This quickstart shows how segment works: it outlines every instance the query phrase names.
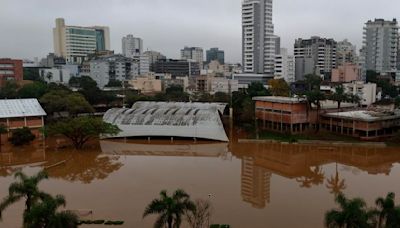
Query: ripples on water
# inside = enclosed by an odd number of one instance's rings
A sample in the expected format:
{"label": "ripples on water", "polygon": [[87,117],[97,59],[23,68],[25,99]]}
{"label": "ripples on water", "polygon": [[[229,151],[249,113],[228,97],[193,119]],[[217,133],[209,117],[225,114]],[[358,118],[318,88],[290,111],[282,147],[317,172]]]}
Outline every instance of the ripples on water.
{"label": "ripples on water", "polygon": [[[218,143],[182,141],[157,141],[131,140],[103,141],[94,144],[84,151],[78,152],[67,149],[55,149],[57,144],[65,144],[59,140],[54,140],[24,148],[12,149],[3,146],[0,156],[0,198],[5,197],[8,186],[13,180],[12,173],[22,167],[26,173],[34,173],[46,167],[51,179],[43,182],[40,187],[53,194],[62,194],[66,196],[69,209],[86,211],[93,210],[93,215],[89,215],[87,219],[102,219],[125,220],[125,227],[152,227],[153,218],[142,219],[142,214],[145,207],[163,188],[172,191],[180,187],[191,194],[192,198],[207,198],[210,193],[214,211],[211,221],[215,223],[226,223],[236,227],[323,227],[323,213],[334,206],[333,199],[335,193],[342,191],[351,197],[359,196],[364,198],[371,206],[377,197],[386,195],[388,191],[394,191],[400,198],[400,183],[397,179],[400,175],[400,148],[344,147],[308,145],[273,144],[251,143]],[[0,223],[0,227],[19,227],[21,222],[23,202],[9,208],[4,214],[4,220]]]}

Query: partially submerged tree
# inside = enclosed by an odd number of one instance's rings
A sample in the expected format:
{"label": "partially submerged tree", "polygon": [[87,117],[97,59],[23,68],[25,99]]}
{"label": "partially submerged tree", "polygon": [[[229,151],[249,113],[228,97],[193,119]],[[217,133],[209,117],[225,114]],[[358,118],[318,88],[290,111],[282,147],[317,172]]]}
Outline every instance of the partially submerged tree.
{"label": "partially submerged tree", "polygon": [[47,173],[42,171],[35,175],[31,177],[29,177],[19,170],[14,176],[18,181],[13,183],[9,187],[9,195],[4,198],[0,204],[0,219],[2,214],[2,213],[6,208],[20,200],[25,198],[25,212],[30,212],[32,205],[39,200],[49,195],[40,191],[38,188],[38,184],[43,180],[48,178]]}
{"label": "partially submerged tree", "polygon": [[195,210],[190,210],[186,212],[186,217],[189,224],[191,228],[200,228],[207,227],[210,217],[212,213],[212,207],[210,202],[206,200],[198,199],[194,201],[195,205]]}
{"label": "partially submerged tree", "polygon": [[36,137],[31,131],[29,128],[25,127],[17,129],[16,129],[12,131],[12,135],[9,139],[10,142],[15,146],[19,146],[26,145],[33,141]]}
{"label": "partially submerged tree", "polygon": [[189,211],[193,211],[196,209],[196,205],[190,200],[190,196],[182,190],[178,190],[174,192],[172,196],[169,196],[165,190],[160,192],[160,199],[154,199],[146,208],[144,212],[143,217],[153,214],[158,214],[159,216],[154,225],[155,228],[162,228],[166,226],[169,228],[179,228],[182,222],[184,215]]}
{"label": "partially submerged tree", "polygon": [[55,197],[49,196],[45,197],[39,202],[33,205],[30,211],[24,213],[24,227],[29,228],[77,228],[79,219],[77,215],[69,211],[61,211],[57,210],[62,206],[65,207],[66,203],[65,199],[62,195],[58,195]]}
{"label": "partially submerged tree", "polygon": [[62,135],[70,139],[76,149],[82,149],[83,147],[89,140],[97,138],[101,135],[115,135],[119,133],[120,129],[116,126],[105,122],[100,118],[85,116],[81,117],[78,117],[57,122],[49,126],[48,131],[50,135]]}
{"label": "partially submerged tree", "polygon": [[45,94],[40,100],[43,106],[47,113],[51,114],[55,113],[68,112],[70,115],[75,116],[80,113],[90,113],[94,112],[94,110],[85,98],[79,93],[74,93],[70,91],[61,89],[56,89],[58,90],[53,90]]}

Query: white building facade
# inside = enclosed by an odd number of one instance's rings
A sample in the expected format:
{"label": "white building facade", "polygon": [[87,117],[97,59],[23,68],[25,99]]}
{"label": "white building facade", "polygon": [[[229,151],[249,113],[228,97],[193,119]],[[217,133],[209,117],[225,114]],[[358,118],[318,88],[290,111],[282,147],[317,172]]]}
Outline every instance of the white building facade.
{"label": "white building facade", "polygon": [[271,77],[274,75],[275,49],[275,45],[276,39],[274,35],[274,27],[272,20],[273,0],[244,0],[242,3],[242,56],[243,73],[252,74],[264,74]]}
{"label": "white building facade", "polygon": [[280,54],[276,55],[275,58],[275,79],[284,79],[287,83],[295,82],[295,59],[294,55],[290,55],[288,54],[288,50],[284,48],[280,48]]}
{"label": "white building facade", "polygon": [[99,88],[103,88],[112,80],[117,80],[122,82],[128,80],[130,80],[139,75],[139,61],[134,59],[128,58],[121,55],[115,55],[111,56],[107,56],[98,58],[90,61],[90,77],[95,80]]}
{"label": "white building facade", "polygon": [[367,70],[372,70],[381,73],[391,73],[395,74],[397,71],[397,65],[399,61],[398,57],[399,43],[399,27],[396,18],[391,21],[386,21],[382,19],[376,19],[373,21],[368,21],[364,28],[363,46],[362,51],[363,51],[365,72]]}
{"label": "white building facade", "polygon": [[131,58],[141,56],[143,52],[143,40],[140,38],[134,37],[134,36],[130,34],[122,38],[122,52],[125,57]]}
{"label": "white building facade", "polygon": [[361,104],[364,106],[368,106],[376,102],[377,100],[377,85],[374,83],[365,83],[362,81],[354,81],[356,82],[348,83],[344,83],[343,85],[344,87],[346,92],[351,94],[356,95],[360,98],[361,98]]}
{"label": "white building facade", "polygon": [[63,57],[68,63],[77,64],[81,64],[83,61],[88,60],[88,55],[93,54],[97,51],[104,51],[110,49],[110,35],[109,28],[104,26],[83,27],[81,26],[66,26],[63,18],[56,18],[56,26],[53,30],[53,34],[54,50],[55,55],[59,57]]}

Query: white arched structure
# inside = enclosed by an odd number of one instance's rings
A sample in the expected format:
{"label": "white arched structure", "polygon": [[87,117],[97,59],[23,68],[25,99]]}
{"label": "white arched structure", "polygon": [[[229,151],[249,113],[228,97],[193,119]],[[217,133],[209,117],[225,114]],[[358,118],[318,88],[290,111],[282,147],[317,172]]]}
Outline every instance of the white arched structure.
{"label": "white arched structure", "polygon": [[119,127],[122,131],[117,136],[106,136],[105,138],[148,136],[184,137],[208,139],[220,141],[229,141],[220,117],[224,110],[227,104],[221,103],[199,103],[167,102],[136,102],[131,109],[125,108],[117,108],[108,110],[105,114],[103,118],[105,122],[113,124]]}

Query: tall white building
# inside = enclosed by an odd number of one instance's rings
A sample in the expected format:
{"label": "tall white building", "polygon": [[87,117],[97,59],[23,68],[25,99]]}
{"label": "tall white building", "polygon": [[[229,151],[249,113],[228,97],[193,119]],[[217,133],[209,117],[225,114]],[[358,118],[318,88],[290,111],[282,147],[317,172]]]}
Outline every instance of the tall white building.
{"label": "tall white building", "polygon": [[399,27],[396,18],[391,21],[386,21],[382,19],[375,19],[375,21],[368,21],[364,29],[363,45],[362,54],[365,59],[365,63],[364,64],[365,70],[371,70],[376,71],[380,73],[396,73],[397,69],[397,63],[399,60],[398,56],[399,44]]}
{"label": "tall white building", "polygon": [[264,74],[271,77],[274,75],[275,47],[276,38],[274,35],[274,26],[272,22],[272,18],[273,4],[272,0],[244,0],[242,3],[242,56],[243,72],[249,74]]}
{"label": "tall white building", "polygon": [[289,83],[294,82],[296,81],[295,76],[295,59],[294,55],[290,55],[288,54],[288,50],[285,48],[281,48],[279,53],[275,57],[275,79],[283,79],[287,82]]}
{"label": "tall white building", "polygon": [[143,49],[143,40],[140,38],[134,37],[134,36],[130,34],[125,37],[122,38],[122,52],[125,57],[134,58],[132,57],[137,57],[141,55],[142,55]]}
{"label": "tall white building", "polygon": [[54,50],[55,55],[59,57],[63,57],[68,63],[75,63],[79,64],[88,59],[88,54],[93,54],[97,51],[101,51],[110,50],[110,35],[109,28],[104,26],[94,26],[90,27],[74,26],[69,26],[65,25],[65,20],[62,18],[56,18],[56,26],[53,30],[53,34]]}
{"label": "tall white building", "polygon": [[184,49],[181,49],[181,59],[184,60],[192,60],[199,63],[201,69],[202,69],[204,58],[204,52],[202,48],[198,47],[184,47]]}

